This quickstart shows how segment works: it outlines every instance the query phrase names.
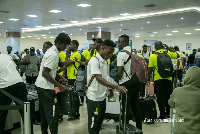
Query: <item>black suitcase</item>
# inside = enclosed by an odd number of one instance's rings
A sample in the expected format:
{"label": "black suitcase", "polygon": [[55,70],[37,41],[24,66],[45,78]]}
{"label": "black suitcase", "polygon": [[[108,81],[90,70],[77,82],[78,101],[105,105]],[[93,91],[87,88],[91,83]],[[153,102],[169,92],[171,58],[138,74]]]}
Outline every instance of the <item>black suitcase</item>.
{"label": "black suitcase", "polygon": [[75,91],[75,87],[71,85],[67,85],[66,88],[67,91],[66,92],[58,93],[57,95],[58,105],[57,103],[59,110],[59,114],[62,115],[66,115],[77,116],[75,115],[79,116],[79,109],[80,103],[79,98],[76,92]]}
{"label": "black suitcase", "polygon": [[142,121],[146,120],[147,123],[154,123],[154,120],[157,119],[157,113],[155,101],[151,98],[140,98],[139,102],[139,106],[141,111],[142,117]]}
{"label": "black suitcase", "polygon": [[130,124],[126,124],[126,115],[127,101],[127,95],[128,91],[126,89],[126,98],[125,107],[124,120],[124,124],[121,123],[122,109],[122,96],[121,94],[120,106],[120,110],[119,121],[119,125],[116,126],[116,134],[143,134],[143,132],[141,130],[134,126]]}

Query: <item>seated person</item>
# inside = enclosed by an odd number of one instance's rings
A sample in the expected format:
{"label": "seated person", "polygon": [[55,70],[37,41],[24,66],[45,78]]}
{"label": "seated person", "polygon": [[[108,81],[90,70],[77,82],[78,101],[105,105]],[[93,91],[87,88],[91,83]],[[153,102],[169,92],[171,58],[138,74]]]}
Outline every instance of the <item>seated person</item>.
{"label": "seated person", "polygon": [[[170,106],[176,110],[175,119],[177,119],[177,122],[176,121],[175,121],[173,130],[174,134],[199,134],[200,130],[200,102],[200,77],[200,68],[196,67],[191,67],[186,73],[186,75],[184,79],[183,80],[183,87],[181,87],[174,89],[173,93],[172,93],[168,102]],[[182,119],[183,119],[184,122],[178,122],[178,121]]]}

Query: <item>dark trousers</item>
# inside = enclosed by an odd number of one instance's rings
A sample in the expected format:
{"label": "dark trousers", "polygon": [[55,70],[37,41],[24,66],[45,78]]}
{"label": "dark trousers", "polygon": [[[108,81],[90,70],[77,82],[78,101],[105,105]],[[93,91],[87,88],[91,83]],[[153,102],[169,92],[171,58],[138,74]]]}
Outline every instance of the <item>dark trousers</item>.
{"label": "dark trousers", "polygon": [[139,90],[140,94],[139,92],[140,96],[144,97],[145,95],[145,83],[141,83],[140,86],[140,92]]}
{"label": "dark trousers", "polygon": [[[25,84],[22,82],[18,83],[17,83],[13,85],[9,86],[5,88],[2,89],[7,92],[20,100],[24,102],[27,102],[27,92]],[[0,134],[4,134],[4,130],[7,116],[8,110],[0,110]],[[0,106],[5,105],[10,105],[12,101],[11,99],[6,96],[2,93],[0,91]],[[20,113],[23,120],[24,120],[24,114],[23,110],[19,110]],[[19,104],[15,102],[17,105]]]}
{"label": "dark trousers", "polygon": [[87,102],[88,118],[88,130],[89,134],[99,134],[99,133],[102,123],[103,122],[106,108],[106,99],[105,99],[102,101],[93,101],[87,98]]}
{"label": "dark trousers", "polygon": [[[160,114],[160,118],[166,118],[166,114],[167,116],[170,115],[170,107],[168,103],[168,101],[170,98],[170,96],[172,92],[172,81],[164,79],[160,79],[162,80],[158,80],[154,82],[154,87],[157,99],[158,107],[159,105]],[[165,114],[165,110],[166,108],[166,112]]]}
{"label": "dark trousers", "polygon": [[26,83],[33,84],[36,82],[37,76],[36,77],[32,76],[32,77],[26,75]]}
{"label": "dark trousers", "polygon": [[[135,117],[136,125],[136,127],[140,129],[141,131],[142,129],[142,117],[141,112],[139,106],[139,90],[141,85],[142,84],[138,82],[137,84],[134,84],[130,81],[128,81],[122,84],[121,85],[121,86],[125,86],[128,91],[127,94],[128,98],[127,99],[127,105],[126,114],[127,112],[126,120],[126,124],[129,124],[130,116],[131,118],[131,112],[130,114],[129,109],[131,109]],[[122,109],[126,109],[125,108],[125,106],[126,94],[123,94],[122,97]],[[122,121],[124,125],[124,110],[122,112]]]}
{"label": "dark trousers", "polygon": [[48,134],[48,125],[51,133],[52,134],[57,134],[58,132],[58,127],[59,113],[57,104],[55,100],[56,95],[54,90],[44,89],[37,87],[37,91],[39,99],[40,110],[41,118],[41,128],[42,134]]}

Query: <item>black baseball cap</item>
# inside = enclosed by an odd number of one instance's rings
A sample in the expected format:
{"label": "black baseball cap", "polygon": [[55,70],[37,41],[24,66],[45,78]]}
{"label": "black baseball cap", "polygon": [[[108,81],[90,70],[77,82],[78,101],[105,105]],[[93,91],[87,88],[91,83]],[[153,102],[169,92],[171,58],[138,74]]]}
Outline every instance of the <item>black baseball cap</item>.
{"label": "black baseball cap", "polygon": [[32,47],[31,46],[30,51],[35,51],[35,49],[36,48]]}

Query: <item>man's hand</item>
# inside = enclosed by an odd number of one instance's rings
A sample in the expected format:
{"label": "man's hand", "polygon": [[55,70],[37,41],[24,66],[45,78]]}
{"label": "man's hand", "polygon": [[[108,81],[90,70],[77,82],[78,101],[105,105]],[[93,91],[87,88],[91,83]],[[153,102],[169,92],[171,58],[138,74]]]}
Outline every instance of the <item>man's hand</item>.
{"label": "man's hand", "polygon": [[119,93],[121,94],[126,93],[125,89],[127,88],[123,86],[119,86],[115,89],[118,90]]}
{"label": "man's hand", "polygon": [[28,61],[27,64],[30,64],[32,62]]}
{"label": "man's hand", "polygon": [[69,53],[70,51],[69,47],[66,51],[66,53]]}
{"label": "man's hand", "polygon": [[78,62],[80,61],[76,58],[78,57],[74,57],[74,59],[77,63]]}
{"label": "man's hand", "polygon": [[61,78],[62,84],[67,85],[68,84],[68,80],[63,78],[62,80]]}
{"label": "man's hand", "polygon": [[65,92],[66,91],[66,87],[65,86],[60,84],[58,87],[60,91],[61,92]]}
{"label": "man's hand", "polygon": [[146,84],[148,88],[150,84],[150,81],[147,81]]}
{"label": "man's hand", "polygon": [[168,45],[164,44],[163,43],[164,48],[165,46],[168,51],[169,49]]}

